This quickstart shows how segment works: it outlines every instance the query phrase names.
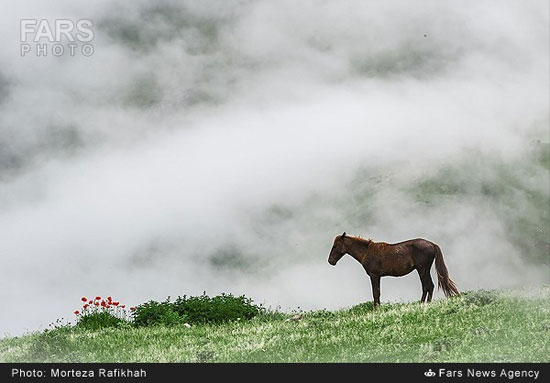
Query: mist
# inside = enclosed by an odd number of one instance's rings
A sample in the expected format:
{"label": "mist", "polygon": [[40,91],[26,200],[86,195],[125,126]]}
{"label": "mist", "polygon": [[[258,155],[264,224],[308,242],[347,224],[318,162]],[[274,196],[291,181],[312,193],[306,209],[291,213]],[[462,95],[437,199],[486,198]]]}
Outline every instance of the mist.
{"label": "mist", "polygon": [[[0,316],[0,333],[16,334],[37,330],[60,317],[70,318],[81,296],[110,295],[129,305],[181,295],[242,293],[269,307],[283,309],[339,309],[372,299],[369,279],[358,262],[346,256],[333,268],[326,262],[334,237],[342,232],[391,243],[421,236],[440,244],[451,276],[461,290],[520,287],[550,282],[550,181],[548,159],[550,135],[549,6],[547,1],[435,1],[319,2],[231,1],[147,1],[48,2],[30,1],[11,4],[0,14],[0,172],[0,300],[6,304]],[[20,56],[19,19],[91,19],[94,23],[94,54],[90,57]],[[417,273],[405,277],[381,279],[381,301],[417,301],[422,293]]]}

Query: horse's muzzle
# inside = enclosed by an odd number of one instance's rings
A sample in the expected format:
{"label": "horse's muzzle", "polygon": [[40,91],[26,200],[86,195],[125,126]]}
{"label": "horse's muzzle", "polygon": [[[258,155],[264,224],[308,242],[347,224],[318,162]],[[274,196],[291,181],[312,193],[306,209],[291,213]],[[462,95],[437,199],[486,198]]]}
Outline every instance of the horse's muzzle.
{"label": "horse's muzzle", "polygon": [[330,265],[335,266],[337,262],[335,260],[329,259],[328,262]]}

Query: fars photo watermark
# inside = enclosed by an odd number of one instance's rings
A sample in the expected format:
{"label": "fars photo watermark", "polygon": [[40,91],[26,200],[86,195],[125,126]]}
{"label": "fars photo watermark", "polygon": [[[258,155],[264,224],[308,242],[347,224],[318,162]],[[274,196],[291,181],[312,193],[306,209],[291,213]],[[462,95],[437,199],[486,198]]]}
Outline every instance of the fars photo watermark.
{"label": "fars photo watermark", "polygon": [[41,19],[20,19],[20,53],[22,57],[31,55],[41,57],[54,56],[56,57],[81,55],[87,57],[93,55],[94,49],[92,42],[94,38],[93,22],[88,19],[70,20],[72,19],[57,19],[53,20]]}

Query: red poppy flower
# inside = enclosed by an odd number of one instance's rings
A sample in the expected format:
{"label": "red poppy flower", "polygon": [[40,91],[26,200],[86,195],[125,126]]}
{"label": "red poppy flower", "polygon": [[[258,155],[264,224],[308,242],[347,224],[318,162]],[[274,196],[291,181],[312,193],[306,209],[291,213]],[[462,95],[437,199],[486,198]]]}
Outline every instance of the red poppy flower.
{"label": "red poppy flower", "polygon": [[99,302],[95,302],[95,304],[94,302],[95,306],[99,306]]}
{"label": "red poppy flower", "polygon": [[111,303],[115,306],[118,306],[119,304],[119,302],[117,301],[115,301]]}
{"label": "red poppy flower", "polygon": [[97,300],[101,300],[101,296],[96,296],[95,299]]}
{"label": "red poppy flower", "polygon": [[78,315],[79,313],[78,309],[77,311],[76,309],[74,312],[75,315]]}
{"label": "red poppy flower", "polygon": [[106,299],[108,299],[108,301],[112,301],[112,297],[110,296]]}
{"label": "red poppy flower", "polygon": [[119,306],[124,309],[126,306],[124,305]]}
{"label": "red poppy flower", "polygon": [[87,309],[89,305],[87,304],[86,304],[82,307],[86,310]]}
{"label": "red poppy flower", "polygon": [[87,299],[86,297],[82,297],[81,299],[84,303],[85,301],[86,303]]}
{"label": "red poppy flower", "polygon": [[135,307],[130,307],[130,310],[133,311],[135,310]]}

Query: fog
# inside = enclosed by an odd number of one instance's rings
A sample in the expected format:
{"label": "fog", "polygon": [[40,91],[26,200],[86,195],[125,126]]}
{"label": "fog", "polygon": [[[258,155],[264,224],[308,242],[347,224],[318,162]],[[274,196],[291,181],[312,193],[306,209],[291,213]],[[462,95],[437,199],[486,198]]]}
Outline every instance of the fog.
{"label": "fog", "polygon": [[[342,232],[391,243],[422,236],[441,245],[449,271],[460,290],[529,286],[550,282],[548,253],[550,179],[546,160],[549,139],[549,6],[547,1],[388,1],[373,2],[277,1],[126,2],[116,1],[74,2],[65,1],[9,3],[0,16],[0,300],[4,303],[0,316],[0,333],[16,334],[41,329],[58,318],[71,318],[81,296],[110,295],[129,305],[181,295],[231,293],[244,294],[269,307],[283,309],[339,309],[372,299],[369,279],[357,261],[345,256],[334,268],[326,263],[334,236]],[[20,18],[90,20],[94,21],[93,56],[20,56]],[[383,302],[419,300],[422,291],[417,273],[405,277],[381,279],[381,298]]]}

